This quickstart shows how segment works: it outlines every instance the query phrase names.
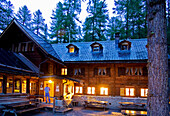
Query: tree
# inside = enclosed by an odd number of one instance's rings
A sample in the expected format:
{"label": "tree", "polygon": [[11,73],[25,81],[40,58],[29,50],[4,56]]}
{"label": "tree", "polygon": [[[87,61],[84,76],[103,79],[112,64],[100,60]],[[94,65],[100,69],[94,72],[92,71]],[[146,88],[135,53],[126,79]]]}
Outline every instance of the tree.
{"label": "tree", "polygon": [[89,13],[89,16],[87,17],[83,26],[83,30],[85,35],[84,36],[84,41],[94,41],[98,40],[99,41],[106,40],[106,30],[109,17],[108,14],[107,6],[105,2],[105,0],[104,1],[92,0],[88,2],[87,12]]}
{"label": "tree", "polygon": [[167,45],[166,26],[166,7],[165,0],[147,0],[147,12],[148,32],[148,45],[147,43],[148,51],[148,88],[149,92],[148,93],[147,110],[148,116],[168,116],[169,114],[168,101],[168,64]]}
{"label": "tree", "polygon": [[32,24],[33,28],[32,29],[35,33],[41,37],[44,37],[44,33],[42,32],[44,32],[45,24],[44,22],[45,20],[42,15],[42,12],[39,10],[37,10],[37,12],[36,10],[34,14],[33,12],[34,17],[32,21]]}
{"label": "tree", "polygon": [[129,38],[142,38],[146,37],[146,29],[147,31],[146,22],[146,18],[145,20],[146,14],[146,1],[144,0],[119,0],[115,1],[115,4],[116,8],[113,8],[114,13],[122,17],[122,19],[124,19],[123,23],[124,27],[124,29],[126,32],[126,33],[125,37],[127,38],[131,37]]}
{"label": "tree", "polygon": [[31,26],[31,16],[30,9],[29,11],[26,5],[22,6],[24,7],[20,7],[16,15],[17,18],[19,22],[26,26],[26,27],[30,28]]}
{"label": "tree", "polygon": [[2,0],[0,0],[1,4],[0,5],[0,30],[2,31],[8,26],[6,25],[10,25],[9,24],[13,18],[14,13],[13,12],[13,8],[14,8],[10,1]]}
{"label": "tree", "polygon": [[56,38],[56,42],[59,42],[60,39],[60,42],[67,42],[78,41],[76,40],[78,37],[78,27],[76,21],[80,22],[77,16],[81,11],[81,0],[64,0],[64,1],[63,5],[61,2],[58,3],[56,8],[57,9],[53,10],[52,18],[51,16],[52,21],[50,29],[51,33],[51,37],[55,37]]}

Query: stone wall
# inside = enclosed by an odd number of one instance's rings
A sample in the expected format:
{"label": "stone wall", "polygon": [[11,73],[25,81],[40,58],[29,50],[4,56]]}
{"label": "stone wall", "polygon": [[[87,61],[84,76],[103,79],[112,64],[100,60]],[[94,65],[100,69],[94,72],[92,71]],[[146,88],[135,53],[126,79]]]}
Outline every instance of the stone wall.
{"label": "stone wall", "polygon": [[105,96],[98,96],[82,95],[74,95],[73,99],[74,101],[78,101],[78,105],[81,106],[82,106],[83,102],[83,101],[88,100],[93,100],[104,101],[108,101],[107,108],[114,109],[119,109],[118,106],[119,106],[119,102],[127,102],[142,103],[147,103],[147,98],[135,98],[125,97],[121,97]]}

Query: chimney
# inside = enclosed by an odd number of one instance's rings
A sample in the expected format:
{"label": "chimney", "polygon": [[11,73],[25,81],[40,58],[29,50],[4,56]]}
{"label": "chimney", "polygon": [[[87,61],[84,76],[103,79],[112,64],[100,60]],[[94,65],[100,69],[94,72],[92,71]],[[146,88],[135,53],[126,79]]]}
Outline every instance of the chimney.
{"label": "chimney", "polygon": [[116,33],[115,34],[115,48],[118,48],[119,41],[120,35],[120,33],[118,32]]}

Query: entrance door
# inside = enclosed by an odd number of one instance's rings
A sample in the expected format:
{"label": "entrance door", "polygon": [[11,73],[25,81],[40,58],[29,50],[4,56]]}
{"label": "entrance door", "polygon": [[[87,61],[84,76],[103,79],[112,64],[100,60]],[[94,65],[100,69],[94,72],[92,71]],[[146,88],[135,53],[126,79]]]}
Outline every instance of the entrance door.
{"label": "entrance door", "polygon": [[[50,93],[49,91],[50,97],[54,97],[54,81],[50,81],[52,80],[48,81],[44,81],[44,87],[45,89],[47,83],[49,88],[50,88]],[[50,98],[50,102],[52,103],[53,102],[53,98]],[[44,97],[45,102],[46,100],[46,98]],[[44,91],[44,95],[45,97],[45,93]]]}

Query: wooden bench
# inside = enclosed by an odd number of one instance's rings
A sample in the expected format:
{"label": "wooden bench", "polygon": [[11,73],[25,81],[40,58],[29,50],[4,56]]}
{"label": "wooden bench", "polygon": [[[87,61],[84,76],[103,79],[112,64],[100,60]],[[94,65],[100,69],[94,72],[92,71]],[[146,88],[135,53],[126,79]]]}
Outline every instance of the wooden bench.
{"label": "wooden bench", "polygon": [[89,108],[103,108],[105,112],[105,110],[107,106],[108,101],[107,103],[107,101],[103,101],[91,100],[87,100],[83,102],[85,103],[83,104],[85,109],[86,108],[88,107]]}
{"label": "wooden bench", "polygon": [[27,99],[28,100],[23,100],[23,102],[21,98],[20,101],[17,101],[13,102],[15,101],[10,102],[12,101],[5,103],[0,103],[0,104],[4,106],[6,108],[2,111],[4,112],[3,115],[4,116],[6,112],[12,113],[16,116],[17,116],[18,113],[21,113],[30,111],[42,108],[45,106],[40,105],[40,102],[37,102],[36,97],[32,96],[28,96]]}
{"label": "wooden bench", "polygon": [[146,110],[146,103],[141,103],[127,102],[119,102],[120,106],[118,107],[122,110]]}

